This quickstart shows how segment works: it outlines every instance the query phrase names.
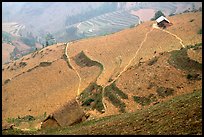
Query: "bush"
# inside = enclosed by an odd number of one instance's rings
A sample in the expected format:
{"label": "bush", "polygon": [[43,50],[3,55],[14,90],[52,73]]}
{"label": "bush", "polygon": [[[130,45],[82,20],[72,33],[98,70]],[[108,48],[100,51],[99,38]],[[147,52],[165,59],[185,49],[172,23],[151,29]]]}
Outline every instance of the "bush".
{"label": "bush", "polygon": [[68,59],[67,58],[67,57],[64,53],[61,58],[62,59],[66,61],[69,68],[72,69],[73,69]]}
{"label": "bush", "polygon": [[154,17],[151,19],[152,21],[157,19],[161,16],[162,16],[166,17],[165,16],[160,10],[156,12]]}
{"label": "bush", "polygon": [[192,74],[188,74],[187,77],[188,80],[201,80],[201,78],[199,74],[194,74],[196,73]]}
{"label": "bush", "polygon": [[148,65],[150,65],[150,66],[156,63],[158,59],[158,57],[156,57],[152,58],[149,62]]}
{"label": "bush", "polygon": [[87,100],[83,102],[82,106],[86,105],[84,106],[90,106],[90,105],[92,101],[93,103],[94,99],[91,98],[87,99]]}
{"label": "bush", "polygon": [[145,97],[133,96],[134,101],[142,105],[142,106],[149,105],[151,103],[150,99]]}
{"label": "bush", "polygon": [[202,34],[202,28],[196,33],[201,34]]}
{"label": "bush", "polygon": [[28,64],[25,62],[21,62],[19,63],[20,67],[24,67]]}
{"label": "bush", "polygon": [[46,67],[51,65],[53,63],[51,62],[42,62],[38,65],[41,67]]}
{"label": "bush", "polygon": [[6,84],[12,80],[8,79],[4,81],[4,84]]}
{"label": "bush", "polygon": [[191,19],[190,22],[193,22],[194,20],[195,19]]}
{"label": "bush", "polygon": [[171,88],[159,87],[156,91],[159,96],[163,98],[170,95],[173,95],[174,91],[173,93],[174,89]]}

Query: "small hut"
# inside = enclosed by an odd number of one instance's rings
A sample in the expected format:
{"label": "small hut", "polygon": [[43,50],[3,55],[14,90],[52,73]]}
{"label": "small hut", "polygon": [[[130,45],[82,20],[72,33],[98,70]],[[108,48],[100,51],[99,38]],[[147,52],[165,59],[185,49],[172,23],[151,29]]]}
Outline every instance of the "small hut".
{"label": "small hut", "polygon": [[166,28],[167,26],[171,26],[172,24],[168,19],[163,16],[160,16],[160,17],[156,19],[157,25],[160,27]]}
{"label": "small hut", "polygon": [[54,112],[46,117],[46,119],[42,121],[42,128],[53,127],[64,127],[72,125],[76,123],[78,123],[84,120],[85,118],[85,114],[83,110],[80,106],[75,99],[73,100],[72,100]]}

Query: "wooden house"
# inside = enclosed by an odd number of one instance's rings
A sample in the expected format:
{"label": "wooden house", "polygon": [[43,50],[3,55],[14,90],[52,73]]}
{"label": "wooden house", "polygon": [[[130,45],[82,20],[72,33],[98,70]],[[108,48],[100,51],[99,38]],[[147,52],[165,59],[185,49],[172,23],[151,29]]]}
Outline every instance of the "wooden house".
{"label": "wooden house", "polygon": [[157,24],[159,27],[166,28],[167,26],[171,26],[172,24],[168,19],[163,16],[160,16],[160,17],[156,19]]}
{"label": "wooden house", "polygon": [[83,110],[76,100],[74,99],[67,103],[51,114],[46,117],[46,119],[42,121],[42,128],[45,128],[50,127],[48,128],[55,127],[64,127],[72,125],[76,123],[78,123],[86,119],[85,116],[85,114]]}

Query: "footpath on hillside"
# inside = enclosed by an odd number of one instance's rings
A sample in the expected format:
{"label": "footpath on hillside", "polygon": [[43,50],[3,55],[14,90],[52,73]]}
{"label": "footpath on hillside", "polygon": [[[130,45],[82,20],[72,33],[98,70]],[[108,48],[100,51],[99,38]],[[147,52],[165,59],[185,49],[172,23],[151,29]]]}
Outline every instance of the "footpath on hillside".
{"label": "footpath on hillside", "polygon": [[[107,107],[105,103],[104,92],[105,92],[105,88],[110,85],[114,83],[130,66],[133,61],[137,56],[138,53],[141,49],[144,44],[145,40],[146,41],[149,34],[150,33],[154,30],[152,29],[157,29],[165,32],[173,36],[180,41],[180,43],[183,48],[185,47],[181,38],[174,34],[166,30],[162,29],[157,26],[157,24],[153,24],[151,29],[146,33],[143,41],[141,42],[139,47],[135,53],[135,54],[124,68],[119,74],[120,75],[116,75],[118,76],[116,77],[110,82],[109,82],[103,86],[104,85],[100,85],[103,87],[102,90],[102,103],[104,107],[104,111],[106,112],[107,111]],[[80,93],[81,79],[81,78],[78,72],[71,63],[69,56],[67,53],[67,50],[69,43],[67,43],[65,51],[65,54],[69,62],[69,63],[77,75],[79,79],[79,82],[77,91],[77,95],[78,97]],[[103,72],[105,69],[106,68],[103,68]],[[99,63],[103,64],[100,62],[99,62]],[[101,75],[103,73],[102,71]]]}

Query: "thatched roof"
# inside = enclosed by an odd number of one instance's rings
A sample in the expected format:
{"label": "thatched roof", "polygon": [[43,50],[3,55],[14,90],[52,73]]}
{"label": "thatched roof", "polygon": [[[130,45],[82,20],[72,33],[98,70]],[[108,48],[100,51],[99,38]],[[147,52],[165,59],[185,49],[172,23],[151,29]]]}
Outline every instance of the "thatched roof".
{"label": "thatched roof", "polygon": [[45,122],[50,119],[54,119],[59,125],[63,127],[72,125],[72,124],[76,123],[82,119],[85,115],[85,114],[83,110],[74,98],[73,100],[72,100],[61,107],[57,110],[55,111],[46,118],[43,122]]}

